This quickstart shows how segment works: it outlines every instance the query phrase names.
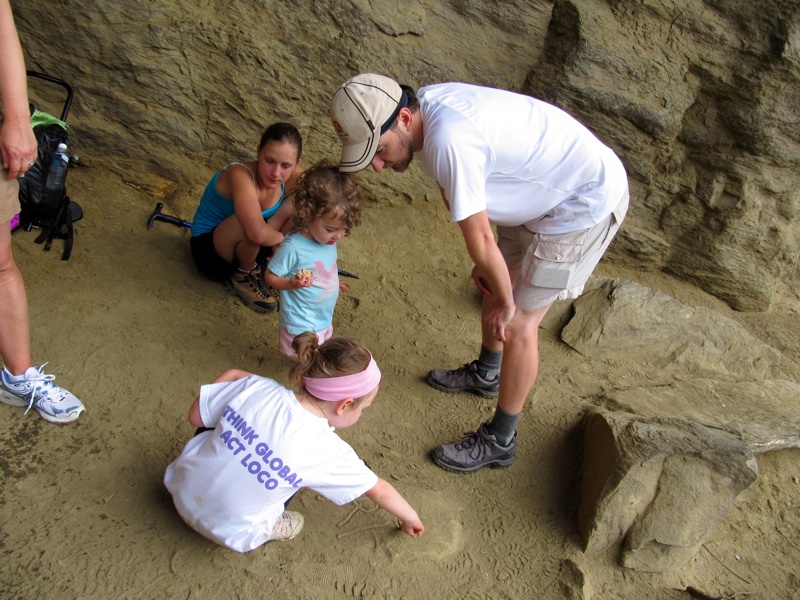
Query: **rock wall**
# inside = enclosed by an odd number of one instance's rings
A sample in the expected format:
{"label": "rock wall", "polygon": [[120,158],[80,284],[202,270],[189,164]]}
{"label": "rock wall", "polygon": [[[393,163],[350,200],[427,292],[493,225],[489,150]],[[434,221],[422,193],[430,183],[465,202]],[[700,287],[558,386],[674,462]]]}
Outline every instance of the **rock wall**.
{"label": "rock wall", "polygon": [[[527,93],[557,104],[581,119],[622,156],[632,183],[632,204],[628,220],[606,259],[641,270],[661,269],[696,283],[741,311],[800,310],[798,195],[800,188],[800,80],[800,3],[796,0],[607,0],[474,3],[463,0],[396,3],[386,0],[329,2],[254,0],[147,0],[133,4],[96,0],[27,3],[11,0],[29,67],[65,79],[75,88],[75,101],[69,119],[82,164],[115,170],[131,184],[164,198],[172,209],[189,218],[209,174],[231,159],[252,157],[263,126],[278,119],[297,123],[306,141],[305,166],[336,153],[336,138],[326,115],[330,94],[344,79],[360,71],[384,72],[412,86],[458,79]],[[377,201],[412,203],[439,196],[431,182],[414,169],[404,177],[362,175],[365,187]],[[54,101],[49,89],[31,83],[31,96],[39,102]],[[81,199],[90,215],[93,202]]]}

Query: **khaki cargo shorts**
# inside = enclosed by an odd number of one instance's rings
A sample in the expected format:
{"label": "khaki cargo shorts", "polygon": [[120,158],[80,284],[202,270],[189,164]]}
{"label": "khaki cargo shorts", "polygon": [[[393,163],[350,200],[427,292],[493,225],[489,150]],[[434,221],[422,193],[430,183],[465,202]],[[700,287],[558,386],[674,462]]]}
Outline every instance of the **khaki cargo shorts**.
{"label": "khaki cargo shorts", "polygon": [[628,209],[629,199],[627,194],[608,217],[595,226],[581,231],[562,234],[545,234],[532,232],[524,226],[504,227],[498,226],[498,246],[509,268],[521,268],[513,290],[515,302],[518,308],[531,310],[547,306],[558,300],[576,298],[581,294],[586,283],[619,229]]}
{"label": "khaki cargo shorts", "polygon": [[16,179],[12,180],[7,180],[7,172],[0,163],[0,224],[6,224],[20,211],[19,196],[19,186]]}

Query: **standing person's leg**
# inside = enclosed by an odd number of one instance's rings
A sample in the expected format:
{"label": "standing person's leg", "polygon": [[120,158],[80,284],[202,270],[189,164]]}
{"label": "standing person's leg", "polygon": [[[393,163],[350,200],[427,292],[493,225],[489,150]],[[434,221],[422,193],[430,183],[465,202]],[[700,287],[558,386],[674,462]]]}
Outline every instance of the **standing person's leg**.
{"label": "standing person's leg", "polygon": [[499,408],[511,414],[521,413],[528,395],[535,383],[538,376],[539,363],[538,331],[542,320],[553,303],[544,307],[531,310],[517,309],[515,316],[509,324],[502,363],[503,377],[500,384],[500,391],[497,404]]}
{"label": "standing person's leg", "polygon": [[527,398],[537,379],[539,363],[538,334],[539,325],[552,304],[541,308],[530,310],[517,309],[514,317],[506,328],[506,340],[502,362],[503,376],[500,381],[497,405],[493,418],[479,427],[477,431],[468,434],[460,441],[435,448],[432,455],[435,462],[445,469],[460,472],[472,472],[488,466],[499,467],[511,466],[515,458],[516,450],[515,431]]}
{"label": "standing person's leg", "polygon": [[[426,377],[426,382],[434,388],[447,392],[468,392],[485,397],[494,398],[498,396],[500,385],[500,375],[503,357],[503,342],[499,341],[493,331],[488,331],[483,318],[483,314],[487,306],[487,297],[484,296],[482,305],[481,334],[482,341],[479,355],[477,359],[451,370],[443,369],[431,370]],[[531,233],[521,227],[498,227],[498,245],[508,266],[511,283],[515,285],[520,272],[520,267],[530,242]]]}
{"label": "standing person's leg", "polygon": [[[613,213],[596,226],[579,232],[546,236],[529,232],[525,228],[497,229],[500,236],[499,245],[508,265],[516,265],[518,242],[527,249],[517,276],[512,278],[517,309],[507,328],[497,409],[492,420],[484,424],[458,442],[437,447],[433,452],[433,460],[445,469],[460,472],[473,472],[487,466],[506,467],[513,463],[515,457],[516,441],[515,429],[526,400],[537,378],[539,361],[538,342],[538,327],[554,300],[578,297],[596,266],[618,230],[627,210],[628,200],[627,192]],[[552,281],[563,282],[563,289],[550,287]],[[518,271],[513,267],[509,272],[514,276]]]}
{"label": "standing person's leg", "polygon": [[[503,355],[503,344],[492,332],[487,330],[481,318],[482,328],[482,343],[478,358],[455,369],[437,369],[429,371],[426,377],[426,382],[433,387],[441,391],[452,393],[465,391],[485,397],[493,398],[498,396],[499,386],[499,377]],[[482,304],[482,314],[485,309],[486,303],[485,298]]]}
{"label": "standing person's leg", "polygon": [[83,404],[70,393],[54,384],[54,376],[45,374],[42,368],[31,367],[29,322],[27,298],[22,276],[13,258],[11,245],[10,216],[18,209],[16,181],[8,182],[3,170],[0,174],[0,352],[4,365],[0,374],[0,402],[16,406],[34,407],[43,419],[51,422],[66,423],[79,418],[84,409]]}
{"label": "standing person's leg", "polygon": [[9,221],[5,220],[0,225],[0,354],[6,369],[13,375],[21,375],[31,366],[30,351],[30,339],[27,297],[22,276],[13,258],[11,247],[11,237]]}

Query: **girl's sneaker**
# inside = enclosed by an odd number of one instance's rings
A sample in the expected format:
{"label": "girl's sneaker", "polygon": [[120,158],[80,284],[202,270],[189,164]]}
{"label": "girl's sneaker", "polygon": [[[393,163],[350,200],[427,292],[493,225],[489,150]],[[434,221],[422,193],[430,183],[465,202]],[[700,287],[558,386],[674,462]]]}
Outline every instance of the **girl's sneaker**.
{"label": "girl's sneaker", "polygon": [[27,369],[21,382],[11,382],[11,375],[4,366],[0,375],[0,401],[13,406],[27,406],[26,414],[33,406],[43,419],[53,423],[67,423],[78,419],[85,409],[84,405],[70,392],[54,384],[55,375],[44,373],[44,364],[40,367],[31,367]]}
{"label": "girl's sneaker", "polygon": [[296,512],[290,511],[284,511],[275,525],[271,534],[270,541],[287,541],[293,539],[299,534],[303,527],[304,519],[302,515]]}

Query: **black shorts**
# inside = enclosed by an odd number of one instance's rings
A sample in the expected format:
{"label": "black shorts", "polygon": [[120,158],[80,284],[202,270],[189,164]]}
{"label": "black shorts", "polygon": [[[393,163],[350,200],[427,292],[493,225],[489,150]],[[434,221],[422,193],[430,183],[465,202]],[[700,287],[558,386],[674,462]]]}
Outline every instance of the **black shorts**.
{"label": "black shorts", "polygon": [[[190,237],[190,244],[192,257],[203,274],[211,280],[221,282],[227,281],[238,269],[238,261],[235,256],[232,264],[218,255],[213,242],[213,231]],[[272,252],[271,247],[261,247],[257,257],[257,264],[265,265]]]}
{"label": "black shorts", "polygon": [[217,253],[213,241],[213,231],[190,237],[190,243],[192,256],[195,262],[203,274],[211,280],[220,282],[227,281],[234,273],[238,266],[233,264],[222,258]]}

